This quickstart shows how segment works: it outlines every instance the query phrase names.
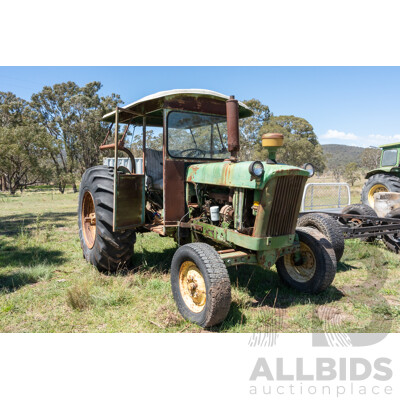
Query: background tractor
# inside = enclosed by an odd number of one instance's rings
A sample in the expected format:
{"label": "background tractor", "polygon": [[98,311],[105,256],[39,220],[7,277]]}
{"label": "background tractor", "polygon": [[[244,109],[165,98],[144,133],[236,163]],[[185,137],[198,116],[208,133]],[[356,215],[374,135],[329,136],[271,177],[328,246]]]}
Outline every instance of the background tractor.
{"label": "background tractor", "polygon": [[382,150],[379,162],[379,166],[375,169],[368,172],[365,177],[367,180],[364,185],[362,190],[361,199],[362,203],[371,207],[374,208],[374,194],[381,192],[400,192],[400,164],[399,155],[400,143],[396,143],[380,146]]}
{"label": "background tractor", "polygon": [[[307,227],[296,228],[303,191],[310,173],[304,169],[280,164],[275,161],[276,150],[284,143],[282,134],[267,134],[262,136],[262,143],[269,151],[268,161],[239,162],[239,119],[253,115],[248,107],[231,97],[207,90],[189,89],[159,92],[105,115],[103,120],[114,124],[114,142],[106,144],[111,129],[100,149],[114,151],[114,167],[99,166],[88,169],[83,175],[80,189],[78,219],[81,245],[85,259],[102,271],[111,272],[128,265],[132,257],[137,232],[154,232],[162,236],[174,237],[179,246],[173,257],[171,265],[171,284],[173,296],[180,312],[184,317],[204,327],[215,325],[224,320],[230,308],[231,288],[227,266],[254,264],[268,269],[276,263],[278,274],[285,284],[304,292],[317,293],[327,288],[333,281],[336,271],[335,253],[328,239],[318,230]],[[124,143],[131,126],[142,131],[143,171],[137,171],[134,156]],[[163,151],[146,146],[146,134],[149,130],[162,132]],[[117,165],[120,152],[127,154],[131,161],[132,170]],[[119,127],[123,124],[125,128],[121,135]]]}

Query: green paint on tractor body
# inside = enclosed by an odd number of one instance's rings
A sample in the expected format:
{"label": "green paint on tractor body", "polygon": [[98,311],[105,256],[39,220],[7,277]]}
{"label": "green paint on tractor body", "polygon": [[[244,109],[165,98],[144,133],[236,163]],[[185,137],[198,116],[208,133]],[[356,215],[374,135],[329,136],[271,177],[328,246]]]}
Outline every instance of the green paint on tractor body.
{"label": "green paint on tractor body", "polygon": [[390,144],[384,145],[379,146],[382,150],[379,160],[379,166],[372,170],[368,171],[365,177],[367,179],[374,175],[379,174],[385,174],[394,175],[400,177],[400,143],[394,143]]}
{"label": "green paint on tractor body", "polygon": [[[190,200],[191,187],[212,189],[216,191],[222,188],[233,191],[233,205],[235,212],[234,226],[229,227],[223,227],[193,219],[191,225],[192,234],[200,235],[226,247],[244,251],[249,254],[245,257],[240,257],[225,255],[224,260],[227,265],[244,264],[257,264],[268,268],[275,264],[276,259],[286,254],[294,253],[299,251],[299,242],[294,230],[300,206],[301,197],[305,183],[309,176],[308,171],[297,167],[263,162],[264,172],[261,177],[256,179],[250,174],[249,169],[251,162],[225,162],[190,165],[186,172],[186,198]],[[255,219],[254,228],[251,235],[243,233],[239,225],[239,214],[238,210],[243,209],[243,199],[245,191],[253,193],[253,201],[257,206],[253,208]],[[271,225],[284,225],[286,221],[290,221],[287,225],[285,234],[279,234],[279,226],[271,230]],[[283,188],[278,185],[279,180],[287,185]],[[191,205],[188,200],[187,206],[191,217]],[[287,194],[282,198],[275,199],[282,195],[283,191]],[[275,203],[282,201],[282,208]],[[289,202],[292,195],[293,202]]]}
{"label": "green paint on tractor body", "polygon": [[302,175],[308,177],[309,173],[305,170],[297,167],[279,164],[269,164],[263,161],[264,172],[260,179],[253,179],[249,171],[250,161],[234,163],[227,161],[218,163],[198,164],[191,165],[187,170],[186,178],[187,182],[234,187],[239,187],[249,189],[263,189],[269,180],[277,176],[292,175]]}

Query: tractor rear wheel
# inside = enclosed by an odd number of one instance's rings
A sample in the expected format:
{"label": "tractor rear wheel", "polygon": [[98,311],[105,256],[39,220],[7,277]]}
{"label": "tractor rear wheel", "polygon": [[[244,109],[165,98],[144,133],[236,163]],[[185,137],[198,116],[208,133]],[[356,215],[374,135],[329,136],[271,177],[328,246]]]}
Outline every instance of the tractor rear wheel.
{"label": "tractor rear wheel", "polygon": [[300,251],[301,259],[296,262],[295,258],[295,254],[288,254],[279,258],[276,263],[277,271],[280,277],[285,284],[302,292],[311,293],[318,293],[324,290],[333,282],[336,272],[337,265],[335,253],[328,239],[320,232],[315,229],[302,227],[296,229],[300,243]]}
{"label": "tractor rear wheel", "polygon": [[219,254],[213,247],[205,243],[191,243],[181,246],[175,253],[171,265],[171,284],[173,295],[179,311],[183,317],[203,327],[209,327],[221,323],[226,317],[230,309],[231,297],[231,288],[230,281],[227,269]]}
{"label": "tractor rear wheel", "polygon": [[365,183],[362,190],[361,199],[362,203],[371,207],[374,208],[374,194],[381,192],[400,192],[400,178],[396,176],[392,175],[382,174],[375,174],[370,177]]}
{"label": "tractor rear wheel", "polygon": [[316,229],[324,235],[325,235],[330,242],[335,252],[336,261],[339,262],[344,253],[345,243],[343,234],[341,229],[341,225],[333,218],[328,215],[321,213],[308,213],[303,215],[298,219],[297,224],[298,227],[307,227]]}
{"label": "tractor rear wheel", "polygon": [[82,177],[79,193],[78,214],[79,237],[84,258],[101,272],[111,272],[128,267],[133,254],[133,248],[136,238],[135,231],[129,230],[118,232],[113,232],[113,194],[114,192],[113,169],[106,166],[97,166],[87,169]]}

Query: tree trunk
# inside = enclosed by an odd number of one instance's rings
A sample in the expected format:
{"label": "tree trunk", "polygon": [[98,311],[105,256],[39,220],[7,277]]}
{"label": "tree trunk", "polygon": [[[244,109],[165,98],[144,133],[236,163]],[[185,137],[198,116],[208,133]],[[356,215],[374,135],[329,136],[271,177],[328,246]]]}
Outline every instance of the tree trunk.
{"label": "tree trunk", "polygon": [[72,185],[73,187],[73,192],[75,193],[79,192],[78,191],[75,181],[74,180]]}
{"label": "tree trunk", "polygon": [[1,178],[1,190],[3,191],[7,191],[7,184],[6,179],[4,175],[2,175]]}
{"label": "tree trunk", "polygon": [[64,194],[65,188],[65,184],[64,184],[61,182],[59,182],[59,191],[63,194]]}

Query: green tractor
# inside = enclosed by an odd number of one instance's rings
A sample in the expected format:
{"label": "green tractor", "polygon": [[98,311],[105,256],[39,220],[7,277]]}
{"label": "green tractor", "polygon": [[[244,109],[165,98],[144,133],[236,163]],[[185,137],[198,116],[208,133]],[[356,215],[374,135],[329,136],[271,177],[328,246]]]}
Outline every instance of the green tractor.
{"label": "green tractor", "polygon": [[362,203],[371,207],[374,208],[374,194],[381,192],[400,192],[400,164],[399,155],[400,143],[395,143],[391,144],[379,146],[382,150],[379,162],[379,167],[368,172],[365,177],[367,180],[364,185],[362,190],[361,199]]}
{"label": "green tractor", "polygon": [[[227,268],[236,265],[257,265],[268,269],[275,264],[280,278],[289,286],[303,292],[317,293],[327,288],[333,281],[336,271],[335,253],[329,240],[317,230],[308,227],[296,228],[303,190],[310,173],[305,169],[279,164],[275,160],[276,151],[284,142],[281,134],[265,134],[261,140],[270,153],[267,161],[239,162],[239,119],[252,116],[251,110],[233,97],[202,89],[186,89],[161,92],[146,97],[104,116],[102,120],[115,124],[113,143],[105,144],[112,128],[100,148],[114,150],[114,167],[98,166],[89,169],[84,173],[80,187],[78,217],[80,240],[84,258],[100,270],[110,273],[129,265],[133,254],[137,232],[154,232],[164,237],[173,237],[179,245],[171,261],[171,281],[172,293],[180,313],[186,318],[206,328],[222,322],[228,314],[231,301],[231,286]],[[125,145],[125,139],[130,125],[142,131],[143,171],[138,168],[132,153]],[[146,143],[146,132],[159,129],[164,140],[162,150],[151,148]],[[121,152],[126,153],[131,160],[132,168],[118,166],[118,158]],[[126,128],[120,133],[122,123]]]}

